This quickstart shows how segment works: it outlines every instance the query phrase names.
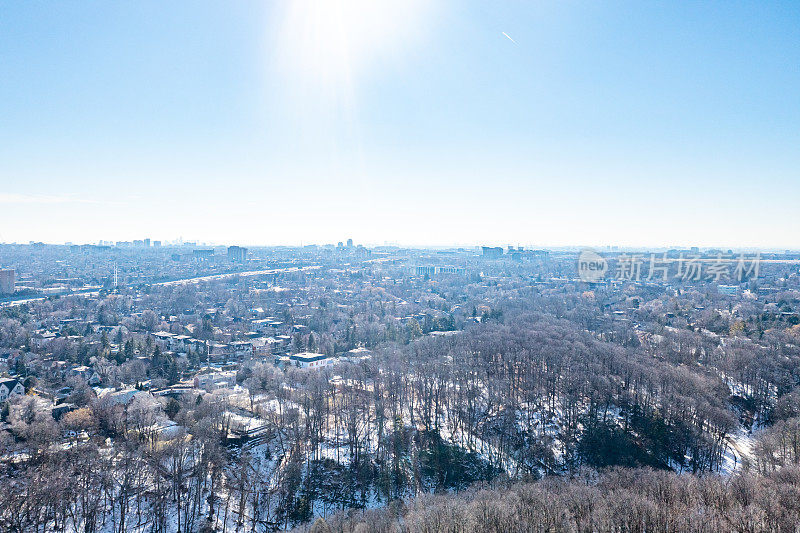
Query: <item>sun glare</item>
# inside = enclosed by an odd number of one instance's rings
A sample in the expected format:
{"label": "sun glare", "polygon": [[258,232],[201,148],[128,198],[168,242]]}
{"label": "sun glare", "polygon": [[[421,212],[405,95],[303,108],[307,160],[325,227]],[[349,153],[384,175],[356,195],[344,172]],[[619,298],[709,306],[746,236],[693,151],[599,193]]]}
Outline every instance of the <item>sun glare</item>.
{"label": "sun glare", "polygon": [[350,88],[361,79],[376,71],[378,67],[396,59],[406,51],[418,43],[422,28],[433,3],[419,0],[390,1],[360,0],[295,0],[281,4],[274,18],[280,25],[277,29],[279,56],[279,67],[296,80],[328,87]]}

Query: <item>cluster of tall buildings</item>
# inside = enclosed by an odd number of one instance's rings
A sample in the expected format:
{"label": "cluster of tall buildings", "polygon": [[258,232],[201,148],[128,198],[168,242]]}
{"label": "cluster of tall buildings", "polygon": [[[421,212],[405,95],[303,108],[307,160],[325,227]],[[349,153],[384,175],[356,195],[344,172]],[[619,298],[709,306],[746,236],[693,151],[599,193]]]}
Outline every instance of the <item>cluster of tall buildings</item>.
{"label": "cluster of tall buildings", "polygon": [[142,247],[160,247],[162,243],[161,241],[152,241],[148,238],[130,241],[110,241],[102,240],[98,241],[97,245],[102,246],[133,247],[141,248]]}
{"label": "cluster of tall buildings", "polygon": [[506,254],[502,247],[492,247],[482,246],[482,257],[488,259],[499,259],[505,257],[511,258],[512,260],[521,261],[524,259],[546,259],[550,253],[546,250],[526,250],[520,246],[517,247],[509,246]]}

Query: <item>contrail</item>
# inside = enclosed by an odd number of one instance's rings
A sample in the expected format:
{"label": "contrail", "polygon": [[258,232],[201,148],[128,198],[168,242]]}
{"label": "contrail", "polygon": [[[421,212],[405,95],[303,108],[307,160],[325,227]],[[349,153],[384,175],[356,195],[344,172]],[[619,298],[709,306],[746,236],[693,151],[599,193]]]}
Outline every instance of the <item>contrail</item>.
{"label": "contrail", "polygon": [[504,34],[503,35],[515,44],[519,44],[505,32],[504,31],[500,33]]}

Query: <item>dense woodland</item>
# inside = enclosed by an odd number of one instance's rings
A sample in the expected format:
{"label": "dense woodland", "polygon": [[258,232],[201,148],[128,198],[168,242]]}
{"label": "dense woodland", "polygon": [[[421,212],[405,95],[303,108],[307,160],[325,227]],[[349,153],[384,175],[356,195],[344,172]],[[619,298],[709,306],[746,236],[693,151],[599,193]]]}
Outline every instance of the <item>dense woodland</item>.
{"label": "dense woodland", "polygon": [[615,468],[591,478],[549,478],[540,482],[477,488],[457,494],[423,495],[406,503],[378,510],[348,512],[318,520],[312,525],[296,529],[297,533],[386,533],[393,532],[457,533],[478,531],[492,533],[619,531],[632,532],[671,531],[678,532],[759,531],[794,532],[800,522],[800,470],[795,466],[764,476],[742,474],[729,479],[717,476],[683,476],[662,471]]}
{"label": "dense woodland", "polygon": [[[266,282],[282,291],[264,290],[252,280],[110,292],[95,300],[56,299],[2,310],[0,343],[30,348],[8,364],[29,376],[29,394],[5,402],[0,440],[0,528],[4,531],[160,532],[221,531],[272,531],[297,527],[323,531],[586,531],[593,530],[790,531],[797,522],[800,484],[800,352],[797,327],[774,311],[798,305],[789,286],[773,301],[724,298],[711,287],[686,287],[676,291],[641,287],[624,292],[614,287],[536,283],[539,270],[510,266],[491,279],[478,276],[441,280],[401,277],[393,285],[379,286],[390,268],[286,276]],[[177,397],[150,395],[141,383],[168,385],[198,371],[208,354],[163,352],[151,338],[153,331],[191,332],[195,337],[219,341],[246,338],[248,309],[265,307],[295,331],[286,350],[339,354],[356,347],[368,347],[372,356],[316,371],[279,367],[269,358],[248,358],[236,363],[236,387],[212,391],[197,390]],[[136,383],[131,402],[119,403],[73,378],[62,380],[36,369],[41,356],[32,345],[31,325],[45,323],[53,317],[85,320],[87,326],[72,325],[49,346],[47,356],[92,365],[108,390]],[[56,419],[43,406],[42,392],[67,385],[73,410]],[[265,426],[257,438],[232,438],[231,430],[245,418]],[[753,430],[753,453],[737,451],[737,438]],[[216,306],[217,312],[187,312]],[[625,308],[626,320],[611,311]]]}

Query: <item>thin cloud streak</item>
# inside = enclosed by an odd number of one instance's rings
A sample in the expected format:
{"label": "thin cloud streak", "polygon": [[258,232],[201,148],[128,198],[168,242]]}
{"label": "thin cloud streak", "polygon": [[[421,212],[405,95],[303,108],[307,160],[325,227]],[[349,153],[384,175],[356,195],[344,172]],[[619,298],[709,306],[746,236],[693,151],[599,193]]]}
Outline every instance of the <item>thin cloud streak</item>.
{"label": "thin cloud streak", "polygon": [[33,195],[13,193],[0,193],[0,204],[10,205],[17,204],[91,204],[99,205],[102,204],[120,204],[120,202],[112,202],[77,198],[73,196],[61,195]]}
{"label": "thin cloud streak", "polygon": [[502,35],[503,35],[516,45],[518,44],[516,41],[505,32],[503,30]]}

